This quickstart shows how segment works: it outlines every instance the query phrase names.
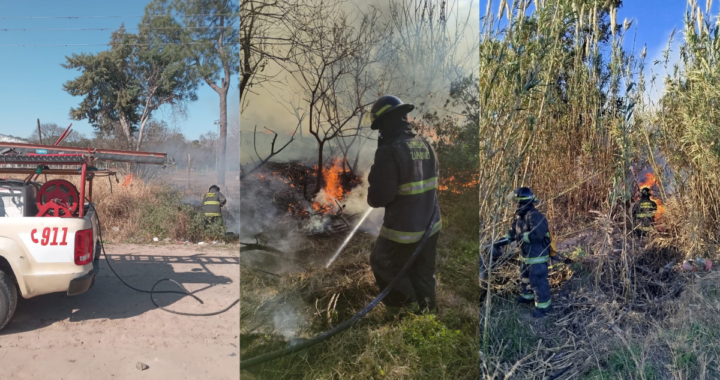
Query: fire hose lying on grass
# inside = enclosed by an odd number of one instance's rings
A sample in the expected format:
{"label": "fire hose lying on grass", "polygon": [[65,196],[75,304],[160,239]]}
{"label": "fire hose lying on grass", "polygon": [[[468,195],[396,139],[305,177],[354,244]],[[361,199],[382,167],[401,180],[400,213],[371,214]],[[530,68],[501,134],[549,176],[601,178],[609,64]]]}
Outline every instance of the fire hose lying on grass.
{"label": "fire hose lying on grass", "polygon": [[310,339],[286,348],[250,358],[240,362],[240,368],[245,369],[253,367],[258,365],[311,347],[336,335],[346,330],[363,317],[383,300],[396,285],[408,270],[415,260],[428,240],[433,229],[437,210],[435,210],[430,220],[430,222],[418,246],[411,256],[400,271],[385,289],[374,299],[361,310],[343,323]]}

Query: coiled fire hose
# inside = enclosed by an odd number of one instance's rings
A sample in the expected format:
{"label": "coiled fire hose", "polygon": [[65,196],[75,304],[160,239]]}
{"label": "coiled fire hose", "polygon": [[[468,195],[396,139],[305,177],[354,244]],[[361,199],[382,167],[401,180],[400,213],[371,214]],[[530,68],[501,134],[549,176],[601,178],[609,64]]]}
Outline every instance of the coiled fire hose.
{"label": "coiled fire hose", "polygon": [[[158,308],[164,311],[174,314],[186,316],[212,316],[224,313],[240,302],[239,298],[227,307],[219,311],[208,313],[189,313],[179,312],[167,309],[157,304],[153,296],[155,294],[163,293],[168,294],[178,294],[191,297],[201,304],[205,304],[201,299],[190,292],[183,286],[175,280],[168,278],[161,279],[154,283],[154,284],[150,290],[145,290],[136,288],[126,283],[118,273],[113,268],[105,251],[102,235],[102,228],[98,212],[97,211],[92,203],[89,204],[95,213],[98,223],[98,230],[101,249],[109,268],[122,284],[129,288],[138,292],[150,294],[151,302]],[[185,291],[156,291],[155,289],[158,284],[167,281],[172,282],[179,287]]]}
{"label": "coiled fire hose", "polygon": [[382,301],[396,285],[413,263],[429,238],[435,224],[433,221],[437,215],[438,209],[435,208],[428,227],[421,239],[419,245],[400,271],[385,289],[374,299],[361,310],[343,323],[310,339],[296,345],[272,352],[250,358],[240,362],[240,368],[245,369],[306,349],[330,338],[337,334],[346,330],[365,315]]}

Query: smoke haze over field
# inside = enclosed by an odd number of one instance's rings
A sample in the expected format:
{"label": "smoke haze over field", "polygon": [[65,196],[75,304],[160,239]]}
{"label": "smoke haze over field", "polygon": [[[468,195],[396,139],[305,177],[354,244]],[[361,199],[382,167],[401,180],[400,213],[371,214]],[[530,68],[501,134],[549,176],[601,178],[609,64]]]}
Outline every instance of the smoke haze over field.
{"label": "smoke haze over field", "polygon": [[[377,0],[372,2],[356,1],[342,2],[342,10],[350,14],[348,32],[352,34],[361,28],[362,12],[378,11],[377,28],[366,29],[367,34],[382,31],[383,35],[365,45],[361,58],[343,58],[339,72],[356,70],[358,65],[366,68],[359,74],[334,82],[315,71],[314,56],[304,51],[294,54],[308,56],[306,61],[297,60],[282,67],[270,60],[262,69],[262,75],[273,80],[252,87],[244,93],[241,111],[241,142],[240,161],[246,174],[269,156],[273,139],[275,153],[286,144],[297,129],[294,139],[284,150],[269,160],[276,163],[301,162],[311,169],[319,162],[318,141],[309,132],[310,98],[326,103],[313,105],[314,123],[318,121],[318,114],[325,118],[323,127],[343,125],[327,114],[343,113],[339,120],[352,116],[343,127],[345,135],[328,141],[323,146],[322,162],[328,168],[333,159],[346,157],[348,165],[355,169],[354,174],[364,177],[363,185],[346,194],[341,203],[345,205],[344,215],[361,215],[367,211],[367,179],[377,146],[377,133],[366,126],[360,128],[359,103],[366,111],[379,95],[392,94],[399,96],[404,102],[414,104],[416,108],[409,116],[411,121],[433,113],[440,117],[449,116],[462,123],[461,109],[448,105],[452,82],[478,73],[477,46],[480,26],[479,19],[470,15],[479,15],[479,1],[460,0],[447,2],[428,0],[431,5],[445,4],[450,8],[447,12],[447,34],[435,34],[438,29],[427,29],[430,23],[413,18],[409,20],[401,16],[424,8],[419,4],[426,0],[394,0],[390,2]],[[253,242],[252,237],[259,234],[275,248],[293,253],[307,238],[299,227],[288,222],[289,212],[278,207],[271,198],[283,192],[287,185],[267,171],[259,169],[265,176],[272,179],[261,192],[252,174],[242,180],[241,240]],[[360,228],[361,231],[377,235],[382,224],[384,208],[373,211]],[[322,95],[311,94],[299,72],[325,80]],[[312,201],[322,204],[328,203],[322,190]],[[310,224],[320,228],[328,217],[322,215]],[[365,34],[359,34],[350,44],[363,45]],[[436,28],[444,17],[434,14],[432,26]],[[410,8],[403,11],[392,7],[401,3]],[[462,33],[454,34],[466,20],[468,24]],[[309,34],[308,41],[313,41],[311,31],[301,31]],[[366,87],[355,88],[361,80]],[[338,12],[331,12],[327,17],[334,17]],[[419,36],[411,34],[420,28]],[[336,68],[328,66],[328,72]]]}
{"label": "smoke haze over field", "polygon": [[[298,125],[298,115],[306,113],[304,101],[307,96],[302,93],[297,81],[291,74],[284,72],[272,61],[263,69],[267,76],[277,75],[277,83],[260,87],[254,87],[244,100],[245,104],[242,114],[243,151],[254,150],[252,142],[252,132],[255,127],[260,131],[266,127],[280,134],[278,138],[282,146]],[[398,94],[406,103],[414,103],[418,108],[409,117],[419,117],[422,112],[429,111],[443,112],[444,103],[450,90],[450,81],[455,78],[437,78],[438,73],[429,71],[421,62],[416,62],[414,67],[391,68],[399,71],[395,76],[399,75],[405,78],[405,83],[384,85],[386,92]],[[460,67],[463,72],[454,75],[466,75],[477,73],[476,47],[475,42],[479,33],[479,19],[470,17],[464,35],[457,48],[457,57],[473,57]],[[386,23],[391,21],[389,3],[384,1],[365,2],[351,1],[344,6],[348,12],[369,11],[370,7],[377,8],[381,16],[380,21]],[[453,14],[459,14],[460,20],[448,20],[450,32],[454,31],[455,22],[464,22],[467,14],[479,15],[479,1],[459,0]],[[316,154],[317,144],[313,147],[314,140],[306,142],[294,141],[288,148],[294,153],[286,153],[288,157],[311,157]],[[259,138],[257,147],[261,157],[268,154],[272,133],[269,138],[261,143]],[[381,78],[389,63],[381,63],[372,74]],[[296,137],[309,137],[307,120],[304,120],[300,131]],[[366,102],[372,102],[379,94],[369,92]],[[247,162],[247,155],[243,153],[242,163]],[[356,124],[357,119],[350,122]],[[278,157],[278,161],[285,160]],[[432,84],[426,82],[432,80]]]}

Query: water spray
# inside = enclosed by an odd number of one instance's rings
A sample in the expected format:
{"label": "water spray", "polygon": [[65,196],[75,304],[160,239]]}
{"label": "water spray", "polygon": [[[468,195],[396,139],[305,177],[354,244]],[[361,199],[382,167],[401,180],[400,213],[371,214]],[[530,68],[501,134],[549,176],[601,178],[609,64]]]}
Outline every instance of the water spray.
{"label": "water spray", "polygon": [[363,215],[357,224],[351,232],[326,265],[327,269],[334,262],[345,247],[350,241],[359,228],[365,220],[374,209],[370,207]]}

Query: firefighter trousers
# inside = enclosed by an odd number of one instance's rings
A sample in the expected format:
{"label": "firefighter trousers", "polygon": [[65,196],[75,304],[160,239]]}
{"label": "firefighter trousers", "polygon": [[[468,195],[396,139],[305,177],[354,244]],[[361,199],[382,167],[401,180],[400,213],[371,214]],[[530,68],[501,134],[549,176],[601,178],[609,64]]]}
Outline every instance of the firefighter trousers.
{"label": "firefighter trousers", "polygon": [[204,221],[204,227],[207,228],[211,225],[213,224],[217,224],[221,225],[225,224],[222,216],[205,216]]}
{"label": "firefighter trousers", "polygon": [[[383,303],[388,306],[395,307],[403,307],[416,303],[421,310],[427,309],[434,312],[436,305],[436,296],[435,292],[436,282],[434,276],[435,272],[436,252],[439,232],[430,237],[407,272],[384,299]],[[378,286],[382,290],[387,287],[400,271],[419,245],[419,243],[403,244],[392,241],[383,237],[379,237],[370,256],[370,264]]]}
{"label": "firefighter trousers", "polygon": [[548,266],[548,262],[543,263],[533,264],[521,264],[521,293],[522,297],[528,300],[535,300],[535,308],[543,309],[550,306],[551,296],[551,291],[548,279],[548,275],[549,271]]}

